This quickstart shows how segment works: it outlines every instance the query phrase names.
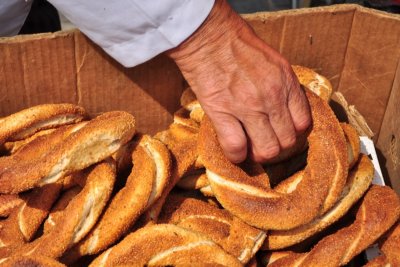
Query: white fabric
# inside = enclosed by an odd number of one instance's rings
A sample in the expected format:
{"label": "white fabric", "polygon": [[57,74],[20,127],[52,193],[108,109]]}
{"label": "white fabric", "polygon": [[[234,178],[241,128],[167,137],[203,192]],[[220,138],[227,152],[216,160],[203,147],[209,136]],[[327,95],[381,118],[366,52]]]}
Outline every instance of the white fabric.
{"label": "white fabric", "polygon": [[16,35],[20,30],[28,14],[32,4],[32,0],[0,0],[0,36],[7,37]]}
{"label": "white fabric", "polygon": [[99,45],[109,54],[123,65],[127,67],[132,67],[148,60],[160,53],[177,46],[194,32],[206,18],[213,6],[214,0],[49,0],[52,4],[93,41]]}
{"label": "white fabric", "polygon": [[[161,53],[178,45],[188,37],[198,28],[208,15],[214,3],[214,0],[49,0],[52,4],[93,41],[99,45],[109,54],[123,65],[127,67],[131,67],[144,62]],[[29,12],[33,0],[0,0],[0,36],[13,36],[19,32]]]}

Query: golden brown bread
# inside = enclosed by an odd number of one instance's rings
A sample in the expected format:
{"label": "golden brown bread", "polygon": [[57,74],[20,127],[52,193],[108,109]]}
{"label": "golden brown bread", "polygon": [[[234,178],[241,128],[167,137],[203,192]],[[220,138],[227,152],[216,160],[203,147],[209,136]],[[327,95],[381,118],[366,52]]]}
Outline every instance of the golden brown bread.
{"label": "golden brown bread", "polygon": [[22,204],[23,200],[18,194],[0,194],[0,217],[8,217],[14,208],[15,208],[21,204]]}
{"label": "golden brown bread", "polygon": [[[98,210],[93,220],[90,211],[88,216],[80,214],[78,204],[72,213],[69,204],[82,197],[78,192],[72,193],[70,197],[65,196],[56,206],[58,212],[51,215],[45,225],[44,236],[29,244],[0,248],[0,256],[30,253],[58,257],[62,256],[67,263],[68,256],[80,256],[97,252],[107,248],[115,240],[122,239],[128,230],[137,229],[141,224],[132,225],[143,211],[150,208],[142,217],[145,227],[138,231],[143,231],[139,239],[131,239],[150,243],[157,248],[158,242],[181,237],[188,243],[175,245],[176,240],[170,241],[172,246],[163,251],[156,251],[145,264],[151,265],[191,265],[195,264],[224,265],[233,265],[240,264],[237,260],[233,260],[226,252],[236,256],[245,264],[258,249],[260,242],[265,236],[264,231],[247,225],[228,211],[216,207],[184,197],[179,208],[169,213],[169,219],[165,219],[165,213],[159,214],[162,207],[167,210],[177,206],[176,201],[166,198],[177,182],[183,177],[194,174],[200,168],[204,168],[204,162],[197,149],[200,122],[204,114],[193,93],[189,91],[185,91],[182,101],[183,108],[174,113],[174,122],[167,131],[158,134],[157,137],[165,142],[171,151],[174,169],[172,179],[164,186],[149,179],[136,179],[128,178],[125,185],[125,173],[120,177],[124,180],[115,188],[113,200],[106,205],[107,209],[101,216]],[[334,138],[323,136],[320,141],[325,144],[314,147],[314,152],[325,147],[336,148],[332,156],[323,155],[329,159],[340,160],[325,167],[329,171],[336,170],[327,186],[321,190],[332,196],[328,199],[314,197],[319,201],[320,208],[315,218],[308,224],[289,230],[276,230],[271,233],[291,232],[290,241],[301,239],[315,231],[319,231],[342,213],[356,200],[368,184],[369,175],[363,173],[362,162],[366,166],[366,157],[355,167],[359,169],[351,174],[348,182],[344,187],[344,192],[340,189],[344,182],[339,179],[341,172],[345,178],[347,167],[342,163],[346,153],[350,165],[355,164],[358,153],[358,136],[352,134],[352,129],[342,125],[343,133],[339,134],[337,123],[327,116],[328,120],[324,127]],[[21,141],[9,141],[7,145],[13,148],[12,155],[22,151],[20,156],[14,157],[13,164],[20,165],[23,160],[30,161],[39,155],[47,155],[51,149],[39,146],[37,152],[31,144],[51,137],[53,132],[60,131],[59,128],[46,130]],[[107,258],[105,263],[122,266],[140,265],[142,261],[132,261],[137,255],[131,256],[127,251],[147,251],[149,244],[131,244],[126,243],[116,245],[114,250],[103,253]],[[277,186],[270,195],[273,199],[276,194],[293,194],[310,174],[316,171],[313,166],[306,171],[300,171]],[[270,182],[261,165],[246,162],[241,166],[248,176],[264,189],[271,190]],[[132,173],[154,175],[156,167],[156,159],[151,162],[144,159],[155,158],[149,149],[140,147],[141,161],[137,160]],[[121,164],[117,171],[131,165],[129,154],[136,144],[124,143],[111,156]],[[185,186],[193,187],[210,196],[215,196],[207,177],[203,173],[200,179],[180,181]],[[181,227],[205,233],[209,236],[197,235],[198,241],[192,242],[194,235],[166,225],[164,229],[174,233],[175,238],[167,231],[149,231],[151,223],[173,223]],[[85,185],[86,179],[74,179],[75,171],[63,178],[57,177],[58,183],[62,183],[62,190],[78,185],[77,189]],[[66,241],[72,232],[82,227],[87,229],[77,240],[82,239],[79,243]],[[0,192],[2,175],[1,166],[10,166],[8,158],[0,159]],[[50,148],[57,147],[57,138],[53,137],[53,141],[47,140]],[[140,191],[139,198],[127,193],[127,188],[131,188],[131,193]],[[77,224],[72,214],[79,214],[83,219]],[[334,146],[347,139],[347,150],[340,145]],[[58,141],[68,139],[69,134],[62,134]],[[345,205],[341,202],[351,197],[351,201]],[[245,191],[254,184],[244,186]],[[89,226],[81,225],[90,220]],[[54,245],[58,248],[50,248],[48,244]],[[252,207],[252,202],[247,202],[248,207]],[[165,186],[166,190],[155,190]],[[62,237],[53,235],[57,231]],[[320,160],[314,155],[311,159]],[[133,202],[132,207],[125,204]],[[322,105],[322,114],[326,106]],[[319,118],[327,117],[319,114],[318,122]],[[294,203],[300,200],[293,198]],[[86,156],[82,149],[82,157]],[[4,220],[0,226],[4,228]],[[222,194],[230,195],[229,191]],[[368,179],[361,179],[363,175]],[[328,188],[333,184],[332,190]],[[288,165],[282,164],[283,168]],[[55,230],[61,228],[65,230]]]}
{"label": "golden brown bread", "polygon": [[132,167],[132,155],[133,151],[137,144],[136,137],[137,139],[139,135],[135,135],[134,139],[125,144],[116,152],[112,155],[113,159],[117,162],[117,171],[120,173],[127,171],[130,171]]}
{"label": "golden brown bread", "polygon": [[0,129],[0,144],[3,144],[7,141],[12,141],[24,139],[41,130],[52,128],[67,124],[75,123],[83,120],[86,115],[85,110],[81,107],[71,104],[44,104],[25,109],[0,119],[1,128]]}
{"label": "golden brown bread", "polygon": [[4,150],[8,152],[8,154],[13,154],[23,147],[28,144],[32,141],[38,138],[38,137],[47,135],[51,133],[57,129],[58,128],[50,128],[52,129],[48,129],[42,130],[37,132],[31,136],[21,140],[16,141],[6,142],[4,145]]}
{"label": "golden brown bread", "polygon": [[332,86],[330,82],[327,78],[304,66],[292,65],[292,68],[298,79],[300,84],[306,87],[318,95],[327,102],[329,102],[333,91]]}
{"label": "golden brown bread", "polygon": [[[307,154],[303,153],[298,155],[292,155],[290,159],[272,164],[264,164],[263,167],[269,177],[271,185],[275,185],[282,181],[281,186],[285,184],[291,184],[290,179],[286,180],[282,179],[291,176],[306,165]],[[178,187],[188,190],[199,190],[206,196],[214,196],[205,173],[203,166],[196,166],[192,169],[177,183]],[[355,129],[351,125],[344,123],[340,123],[346,138],[348,151],[349,168],[352,168],[357,161],[360,150],[360,139]],[[302,178],[296,175],[293,180]]]}
{"label": "golden brown bread", "polygon": [[159,215],[167,197],[170,192],[177,183],[195,163],[198,156],[197,149],[198,130],[178,123],[174,123],[170,125],[168,130],[159,133],[154,137],[165,144],[170,151],[172,162],[172,174],[167,186],[160,197],[145,213],[142,219],[144,223],[156,223]]}
{"label": "golden brown bread", "polygon": [[31,240],[42,223],[47,216],[52,205],[58,196],[62,186],[60,182],[55,184],[50,184],[39,188],[35,188],[34,190],[24,197],[24,201],[16,208],[13,211],[7,219],[3,221],[3,225],[0,231],[0,247],[22,244]]}
{"label": "golden brown bread", "polygon": [[92,262],[90,266],[181,266],[201,265],[208,266],[242,266],[238,260],[227,253],[207,237],[198,233],[170,224],[159,224],[157,225],[150,225],[142,228],[124,238],[121,242],[105,251]]}
{"label": "golden brown bread", "polygon": [[400,200],[396,193],[389,187],[373,185],[368,191],[361,203],[357,212],[355,221],[350,225],[341,229],[334,233],[322,239],[307,253],[298,253],[290,252],[271,263],[267,266],[273,267],[280,266],[333,266],[342,266],[348,263],[350,260],[376,241],[381,236],[398,220],[400,213]]}
{"label": "golden brown bread", "polygon": [[43,232],[46,233],[50,232],[60,221],[62,219],[63,213],[65,209],[73,198],[83,189],[79,186],[75,186],[65,191],[53,206],[47,218],[44,223],[44,227]]}
{"label": "golden brown bread", "polygon": [[349,169],[351,169],[354,165],[357,162],[360,151],[360,139],[358,134],[354,127],[349,124],[345,123],[340,123],[341,126],[345,134],[346,139],[347,143],[348,157],[349,165]]}
{"label": "golden brown bread", "polygon": [[66,176],[62,179],[62,190],[65,191],[70,189],[76,186],[81,187],[81,188],[85,186],[87,176],[85,174],[84,170],[80,170],[80,171],[73,172],[73,173]]}
{"label": "golden brown bread", "polygon": [[15,193],[24,191],[42,185],[55,182],[67,175],[71,173],[85,168],[110,156],[131,139],[135,132],[135,122],[133,116],[125,112],[119,112],[115,111],[102,114],[89,122],[77,131],[68,136],[64,141],[56,145],[49,151],[37,159],[14,164],[12,168],[3,168],[0,172],[0,192],[5,193]]}
{"label": "golden brown bread", "polygon": [[398,221],[386,235],[379,245],[382,255],[372,260],[365,265],[365,267],[382,267],[380,266],[395,267],[400,266],[400,221]]}
{"label": "golden brown bread", "polygon": [[[290,230],[282,231],[270,231],[269,233],[263,249],[274,250],[285,248],[300,242],[313,235],[321,231],[338,220],[361,198],[372,182],[374,172],[374,168],[367,155],[362,155],[355,167],[350,173],[347,183],[339,200],[333,207],[324,214],[316,218],[309,223]],[[288,190],[286,189],[280,189],[279,186],[275,190]]]}
{"label": "golden brown bread", "polygon": [[245,264],[252,258],[259,249],[264,241],[266,236],[265,232],[250,226],[239,219],[231,215],[228,211],[220,209],[212,205],[197,199],[184,197],[177,195],[170,195],[167,199],[159,219],[159,223],[171,223],[190,230],[204,234],[230,254],[236,257],[240,261]]}
{"label": "golden brown bread", "polygon": [[80,241],[91,229],[96,223],[108,200],[111,195],[116,176],[116,165],[114,160],[110,159],[97,164],[89,170],[87,180],[85,186],[82,190],[74,199],[70,201],[68,205],[63,212],[62,218],[60,218],[61,223],[55,227],[49,232],[37,239],[33,242],[16,247],[9,250],[4,250],[0,252],[0,256],[3,261],[11,256],[18,255],[39,255],[54,258],[58,258],[68,249]]}
{"label": "golden brown bread", "polygon": [[141,214],[151,205],[159,199],[170,178],[171,172],[171,163],[169,151],[163,143],[144,134],[137,142],[132,157],[134,167],[124,187],[115,195],[105,211],[96,225],[92,230],[80,243],[75,246],[64,256],[63,261],[69,263],[84,255],[95,254],[102,251],[107,248],[122,237],[133,225]]}
{"label": "golden brown bread", "polygon": [[51,258],[39,255],[17,255],[7,259],[6,261],[2,262],[1,266],[4,267],[65,267],[65,265]]}
{"label": "golden brown bread", "polygon": [[3,171],[15,166],[31,162],[40,158],[47,154],[51,150],[56,146],[63,142],[73,133],[81,129],[88,122],[80,122],[80,123],[64,126],[55,129],[50,133],[44,136],[39,136],[25,145],[17,151],[11,155],[0,158],[0,170]]}
{"label": "golden brown bread", "polygon": [[190,118],[190,111],[184,108],[180,108],[179,110],[174,113],[174,115],[173,119],[175,124],[177,124],[184,125],[184,126],[196,129],[198,129],[200,125],[199,126],[199,122],[197,122],[194,120]]}
{"label": "golden brown bread", "polygon": [[[34,189],[27,197],[23,204],[4,222],[4,226],[0,233],[0,239],[3,245],[11,245],[20,244],[30,240],[36,232],[47,215],[53,203],[56,199],[62,187],[62,182],[45,185],[42,187]],[[39,158],[44,156],[55,146],[61,143],[73,133],[82,128],[87,122],[81,122],[81,123],[59,127],[48,134],[39,136],[32,140],[10,156],[0,158],[0,169],[5,170],[12,169],[19,164],[29,163]]]}
{"label": "golden brown bread", "polygon": [[183,189],[190,190],[196,190],[200,189],[209,185],[209,183],[207,177],[205,173],[205,169],[200,169],[189,173],[183,177],[181,179],[177,184],[177,186]]}
{"label": "golden brown bread", "polygon": [[198,144],[199,155],[207,170],[207,176],[214,194],[224,208],[251,225],[267,230],[271,229],[280,230],[291,229],[310,222],[316,217],[325,212],[335,204],[342,191],[346,181],[348,168],[346,140],[340,125],[332,111],[327,104],[312,92],[307,90],[306,94],[310,103],[313,122],[313,127],[308,137],[309,147],[307,162],[303,177],[294,190],[288,194],[277,192],[270,188],[267,174],[257,173],[253,175],[246,173],[246,168],[242,169],[228,161],[224,155],[209,119],[204,119],[201,125]]}
{"label": "golden brown bread", "polygon": [[191,89],[190,87],[186,89],[185,89],[180,99],[181,106],[189,113],[189,118],[193,120],[195,122],[200,123],[204,115],[204,112],[194,93]]}

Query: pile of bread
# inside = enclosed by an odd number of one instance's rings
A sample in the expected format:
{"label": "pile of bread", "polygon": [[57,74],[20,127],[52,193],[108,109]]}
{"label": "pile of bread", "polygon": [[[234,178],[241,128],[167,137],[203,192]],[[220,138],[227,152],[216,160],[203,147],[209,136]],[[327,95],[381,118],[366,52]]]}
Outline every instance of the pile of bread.
{"label": "pile of bread", "polygon": [[312,113],[313,125],[298,144],[267,164],[262,165],[248,160],[235,166],[225,158],[212,125],[190,89],[184,92],[181,99],[182,108],[175,113],[173,123],[165,130],[153,136],[136,133],[134,116],[122,111],[107,112],[90,120],[83,108],[70,104],[49,104],[32,107],[0,119],[0,143],[2,151],[0,164],[0,266],[204,266],[343,266],[374,244],[379,244],[381,255],[369,262],[366,266],[400,266],[400,199],[392,189],[386,186],[371,185],[375,170],[368,156],[360,153],[359,136],[352,126],[339,122],[328,104],[332,90],[328,80],[307,68],[294,66],[296,74],[306,90]]}

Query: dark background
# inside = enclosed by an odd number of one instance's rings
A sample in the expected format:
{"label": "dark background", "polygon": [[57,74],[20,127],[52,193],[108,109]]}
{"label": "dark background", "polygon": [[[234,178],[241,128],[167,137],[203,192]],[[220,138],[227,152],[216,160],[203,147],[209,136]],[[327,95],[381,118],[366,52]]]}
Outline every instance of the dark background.
{"label": "dark background", "polygon": [[[273,11],[296,8],[322,6],[334,4],[353,3],[386,11],[396,13],[400,13],[400,0],[227,0],[234,9],[239,13],[252,13],[260,11]],[[60,30],[66,25],[71,27],[64,17],[60,17],[56,9],[45,0],[34,0],[31,10],[22,29],[21,29],[20,34],[26,34],[46,32],[52,32]]]}

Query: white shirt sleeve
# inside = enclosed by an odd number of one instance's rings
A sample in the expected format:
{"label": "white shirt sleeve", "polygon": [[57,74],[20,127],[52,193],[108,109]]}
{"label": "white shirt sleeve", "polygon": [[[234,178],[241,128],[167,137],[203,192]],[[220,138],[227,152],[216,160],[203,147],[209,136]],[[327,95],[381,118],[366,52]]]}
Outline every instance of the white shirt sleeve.
{"label": "white shirt sleeve", "polygon": [[33,1],[29,0],[0,0],[0,37],[6,37],[13,36],[18,34],[23,25],[30,10]]}
{"label": "white shirt sleeve", "polygon": [[110,55],[123,65],[127,67],[138,65],[167,50],[175,47],[187,38],[198,28],[208,15],[212,8],[215,0],[83,0],[49,0],[55,7],[93,41],[99,45]]}

